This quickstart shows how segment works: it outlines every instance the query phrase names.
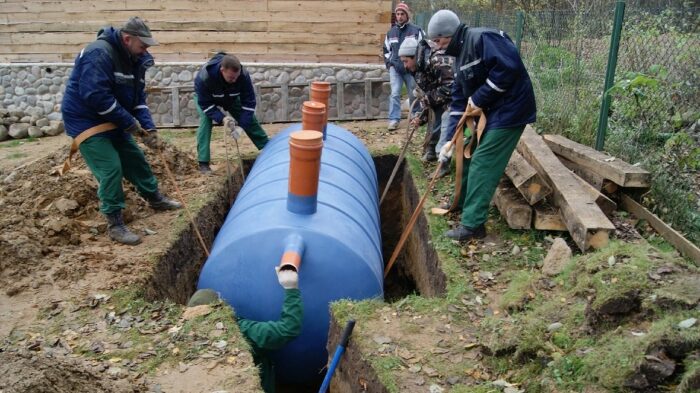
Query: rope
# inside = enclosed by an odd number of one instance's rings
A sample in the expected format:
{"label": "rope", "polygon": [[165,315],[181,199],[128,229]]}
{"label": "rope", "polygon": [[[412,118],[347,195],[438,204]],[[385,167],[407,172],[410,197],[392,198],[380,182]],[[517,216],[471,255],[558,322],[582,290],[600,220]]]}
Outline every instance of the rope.
{"label": "rope", "polygon": [[407,136],[406,141],[393,168],[392,172],[381,196],[379,203],[380,207],[387,194],[389,189],[392,184],[394,179],[403,160],[414,133],[418,127],[412,127],[410,119],[411,114],[413,111],[414,107],[419,100],[415,98],[409,110],[409,120],[406,132]]}

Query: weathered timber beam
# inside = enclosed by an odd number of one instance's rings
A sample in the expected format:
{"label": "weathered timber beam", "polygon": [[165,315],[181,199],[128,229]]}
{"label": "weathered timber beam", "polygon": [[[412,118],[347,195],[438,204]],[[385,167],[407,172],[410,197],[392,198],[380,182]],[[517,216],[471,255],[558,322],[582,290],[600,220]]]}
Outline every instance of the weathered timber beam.
{"label": "weathered timber beam", "polygon": [[540,176],[534,168],[516,151],[514,151],[505,170],[506,175],[528,203],[532,206],[551,194],[552,190]]}
{"label": "weathered timber beam", "polygon": [[495,204],[506,221],[509,227],[513,229],[530,229],[532,220],[532,209],[513,186],[510,181],[504,178],[500,181],[493,198]]}

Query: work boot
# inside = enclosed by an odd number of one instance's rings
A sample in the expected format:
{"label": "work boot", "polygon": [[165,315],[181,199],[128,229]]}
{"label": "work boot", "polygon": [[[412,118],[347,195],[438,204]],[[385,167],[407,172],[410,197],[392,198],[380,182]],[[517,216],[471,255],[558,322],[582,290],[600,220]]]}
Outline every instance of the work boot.
{"label": "work boot", "polygon": [[450,174],[451,170],[449,161],[445,163],[438,163],[439,167],[438,178],[441,178],[446,176]]}
{"label": "work boot", "polygon": [[474,239],[480,239],[486,237],[485,227],[483,224],[475,228],[466,227],[460,223],[458,226],[451,230],[446,231],[443,235],[454,240],[462,241],[466,241]]}
{"label": "work boot", "polygon": [[201,174],[203,174],[208,175],[212,173],[212,171],[208,162],[199,162],[199,170]]}
{"label": "work boot", "polygon": [[124,223],[121,210],[112,213],[106,214],[106,216],[108,223],[108,234],[111,239],[120,243],[130,245],[136,245],[141,243],[141,237],[128,229]]}
{"label": "work boot", "polygon": [[423,155],[421,159],[424,162],[433,162],[437,161],[437,155],[434,150],[434,146],[432,149],[428,148]]}
{"label": "work boot", "polygon": [[150,207],[157,211],[172,210],[178,209],[182,207],[182,204],[163,195],[159,191],[155,191],[157,192],[151,196],[146,198],[148,200]]}

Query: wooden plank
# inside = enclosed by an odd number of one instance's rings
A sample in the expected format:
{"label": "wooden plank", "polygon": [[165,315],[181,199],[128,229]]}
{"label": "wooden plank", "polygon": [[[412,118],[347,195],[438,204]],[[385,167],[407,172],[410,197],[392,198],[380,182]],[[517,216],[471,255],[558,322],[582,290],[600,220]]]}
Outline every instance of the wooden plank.
{"label": "wooden plank", "polygon": [[349,0],[321,1],[303,1],[305,0],[290,1],[268,0],[268,10],[273,11],[301,11],[310,9],[337,12],[360,11],[391,12],[392,1],[371,1]]}
{"label": "wooden plank", "polygon": [[[157,21],[148,23],[149,28],[154,32],[166,30],[175,31],[189,31],[246,32],[263,32],[268,31],[268,22],[235,22],[216,20],[210,21],[186,21],[182,22],[172,21]],[[98,30],[107,24],[104,22],[91,21],[89,22],[77,22],[73,23],[55,22],[40,23],[26,22],[0,24],[0,32],[23,32],[28,33],[33,32],[37,33],[42,32],[86,32],[94,35]],[[352,27],[357,29],[356,24]],[[306,32],[301,29],[300,32]]]}
{"label": "wooden plank", "polygon": [[558,156],[561,162],[570,170],[582,178],[597,190],[602,191],[606,193],[611,194],[617,191],[618,185],[611,181],[606,179],[594,172],[561,156]]}
{"label": "wooden plank", "polygon": [[613,212],[617,210],[617,204],[609,198],[596,189],[586,181],[575,173],[576,172],[571,171],[571,173],[574,177],[580,184],[580,190],[588,195],[590,199],[594,201],[603,212],[609,217]]}
{"label": "wooden plank", "polygon": [[647,170],[634,166],[619,159],[584,145],[577,143],[559,135],[545,135],[544,139],[552,151],[584,167],[589,169],[603,177],[610,180],[623,187],[650,187],[651,175]]}
{"label": "wooden plank", "polygon": [[505,173],[519,192],[531,206],[542,200],[552,192],[551,187],[542,179],[534,168],[516,151],[514,151],[505,169]]}
{"label": "wooden plank", "polygon": [[532,221],[532,208],[523,198],[510,181],[504,178],[499,183],[494,194],[493,200],[502,216],[506,221],[509,227],[513,229],[530,229]]}
{"label": "wooden plank", "polygon": [[533,227],[538,230],[561,231],[567,231],[567,228],[561,216],[560,210],[547,203],[542,203],[532,207],[534,215],[533,220]]}
{"label": "wooden plank", "polygon": [[357,22],[349,23],[327,22],[290,22],[268,21],[268,31],[273,32],[279,31],[286,32],[303,32],[319,34],[353,34],[361,30],[366,33],[373,33],[382,36],[382,40],[388,29],[387,23],[381,22]]}
{"label": "wooden plank", "polygon": [[622,208],[638,217],[636,218],[644,219],[667,241],[671,244],[683,255],[693,260],[697,263],[700,263],[700,248],[692,243],[681,234],[664,222],[657,216],[625,194],[621,194],[621,204]]}
{"label": "wooden plank", "polygon": [[517,149],[523,156],[553,188],[553,199],[555,204],[560,209],[565,223],[570,234],[581,250],[585,251],[590,248],[602,248],[608,244],[610,232],[614,231],[614,226],[588,195],[580,191],[579,183],[572,174],[558,159],[545,142],[531,127],[527,126],[518,145]]}

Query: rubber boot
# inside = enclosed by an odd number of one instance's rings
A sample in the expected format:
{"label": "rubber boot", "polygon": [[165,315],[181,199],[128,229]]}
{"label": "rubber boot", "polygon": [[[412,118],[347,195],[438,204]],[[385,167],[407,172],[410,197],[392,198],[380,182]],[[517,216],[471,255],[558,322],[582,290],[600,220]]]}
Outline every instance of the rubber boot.
{"label": "rubber boot", "polygon": [[111,239],[120,243],[130,245],[136,245],[141,243],[141,237],[128,229],[124,223],[122,213],[120,210],[115,212],[107,214],[106,216],[108,223],[108,234]]}
{"label": "rubber boot", "polygon": [[163,195],[157,190],[154,194],[146,198],[149,203],[150,207],[156,210],[160,211],[169,210],[173,210],[181,208],[182,204]]}

